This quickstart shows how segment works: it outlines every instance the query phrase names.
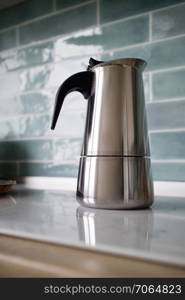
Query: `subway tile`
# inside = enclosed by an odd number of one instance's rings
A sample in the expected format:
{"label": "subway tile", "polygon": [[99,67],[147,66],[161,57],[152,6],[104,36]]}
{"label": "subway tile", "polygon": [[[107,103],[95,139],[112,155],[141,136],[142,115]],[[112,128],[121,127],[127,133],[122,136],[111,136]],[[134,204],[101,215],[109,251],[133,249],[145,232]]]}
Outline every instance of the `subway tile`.
{"label": "subway tile", "polygon": [[29,47],[18,49],[19,50],[11,49],[9,50],[0,54],[0,74],[21,69],[38,65],[42,65],[46,63],[51,63],[53,60],[53,42],[51,41],[49,42],[48,42]]}
{"label": "subway tile", "polygon": [[131,57],[140,58],[146,60],[147,64],[146,71],[153,70],[163,68],[167,68],[180,66],[184,65],[185,61],[185,50],[184,52],[185,44],[185,36],[180,38],[176,38],[172,40],[163,41],[145,45],[117,51],[113,51],[109,53],[104,54],[100,57],[104,60],[107,60],[119,58],[126,58]]}
{"label": "subway tile", "polygon": [[174,163],[165,163],[161,162],[157,163],[153,162],[152,165],[152,167],[153,179],[159,181],[185,181],[185,163],[180,162]]}
{"label": "subway tile", "polygon": [[[139,17],[131,20],[121,22],[107,26],[103,27],[99,27],[98,30],[90,31],[85,34],[82,33],[75,37],[68,38],[63,41],[63,48],[61,46],[61,54],[63,49],[67,49],[67,47],[75,47],[74,49],[81,47],[86,47],[83,49],[91,49],[91,51],[100,51],[102,52],[106,50],[111,49],[119,48],[130,45],[144,42],[148,40],[149,32],[149,20],[147,15],[143,17]],[[137,27],[137,32],[136,30]]]}
{"label": "subway tile", "polygon": [[50,136],[62,138],[71,138],[69,137],[76,138],[82,138],[84,133],[85,127],[85,121],[86,115],[85,111],[65,111],[63,112],[61,111],[60,115],[58,120],[54,131],[49,131],[48,134]]}
{"label": "subway tile", "polygon": [[66,34],[75,31],[77,31],[86,27],[94,25],[96,22],[96,7],[95,2],[91,4],[74,9],[43,19],[21,27],[20,30],[20,44],[26,44],[34,41],[38,41],[52,37],[58,35]]}
{"label": "subway tile", "polygon": [[0,11],[0,29],[19,24],[26,21],[31,20],[42,15],[47,14],[52,11],[53,5],[52,0],[29,0],[15,6],[9,7],[11,8],[4,9]]}
{"label": "subway tile", "polygon": [[11,72],[13,73],[9,73],[1,74],[0,78],[1,96],[1,101],[5,101],[4,102],[5,105],[6,101],[5,99],[9,98],[13,98],[17,95],[16,94],[20,92],[20,76],[19,72]]}
{"label": "subway tile", "polygon": [[150,56],[148,63],[148,68],[152,70],[163,68],[175,67],[184,64],[185,54],[184,50],[183,49],[185,45],[185,37],[181,38],[177,38],[173,40],[170,40],[152,44],[149,46]]}
{"label": "subway tile", "polygon": [[26,70],[28,69],[21,71],[20,76],[20,89],[22,92],[40,89],[47,87],[47,84],[52,73],[54,68],[55,67],[51,66],[45,65],[47,66],[39,66]]}
{"label": "subway tile", "polygon": [[176,35],[185,34],[185,2],[181,5],[176,7],[170,8],[168,8],[164,10],[153,13],[152,18],[152,37],[154,40],[161,39],[174,36]]}
{"label": "subway tile", "polygon": [[77,139],[71,138],[68,139],[58,139],[53,141],[54,161],[76,161],[76,163],[78,163],[81,152],[82,144],[82,139],[75,138]]}
{"label": "subway tile", "polygon": [[185,131],[181,131],[183,132],[170,132],[152,133],[150,138],[151,142],[151,150],[152,158],[155,159],[185,159]]}
{"label": "subway tile", "polygon": [[[151,46],[148,44],[146,44],[146,45],[130,47],[125,49],[117,50],[113,50],[109,52],[102,53],[101,58],[103,61],[107,61],[122,58],[139,58],[144,60],[147,62],[147,66],[145,70],[150,70],[151,66],[149,65],[149,61],[151,58]],[[155,65],[154,66],[155,68]]]}
{"label": "subway tile", "polygon": [[1,98],[0,105],[0,115],[1,121],[4,118],[11,117],[17,115],[21,113],[21,104],[20,102],[19,97],[14,97],[10,98],[6,98],[6,99]]}
{"label": "subway tile", "polygon": [[0,140],[7,139],[9,139],[14,138],[19,136],[19,123],[17,119],[13,118],[14,119],[5,120],[1,120],[0,123]]}
{"label": "subway tile", "polygon": [[0,162],[0,178],[3,179],[16,179],[17,175],[18,175],[17,164],[18,163],[10,162]]}
{"label": "subway tile", "polygon": [[31,115],[33,116],[23,117],[20,120],[20,137],[37,137],[46,135],[50,127],[51,120],[49,115]]}
{"label": "subway tile", "polygon": [[26,70],[21,71],[20,78],[21,83],[20,87],[21,91],[25,91],[34,90],[45,88],[53,88],[57,89],[63,82],[66,79],[70,76],[77,72],[83,71],[86,70],[88,63],[88,59],[86,58],[78,58],[80,59],[72,60],[67,60],[57,64],[51,65],[47,65],[39,66]]}
{"label": "subway tile", "polygon": [[1,142],[0,153],[0,160],[11,160],[9,161],[18,160],[50,160],[52,157],[52,142],[49,140],[26,140],[22,141],[18,140],[17,141]]}
{"label": "subway tile", "polygon": [[0,74],[2,74],[15,69],[19,66],[17,65],[19,65],[17,61],[16,54],[17,53],[16,49],[9,49],[4,52],[0,53]]}
{"label": "subway tile", "polygon": [[[20,100],[20,112],[23,114],[45,113],[44,112],[46,113],[53,109],[55,94],[49,91],[38,91],[40,92],[35,92],[27,94],[24,94],[20,95],[19,102]],[[1,108],[1,104],[0,106]]]}
{"label": "subway tile", "polygon": [[90,0],[56,0],[56,8],[59,9],[64,9],[77,5],[83,4],[89,1]]}
{"label": "subway tile", "polygon": [[[54,110],[53,109],[55,101],[55,97],[56,91],[46,91],[42,90],[40,91],[31,93],[21,94],[20,96],[10,97],[5,97],[3,92],[3,97],[1,98],[0,105],[0,115],[1,119],[6,118],[6,119],[13,116],[16,116],[24,114],[47,113],[52,113],[50,112]],[[67,106],[71,107],[70,102]],[[73,103],[75,102],[73,99]],[[79,103],[79,101],[76,102]],[[83,102],[86,103],[86,101]]]}
{"label": "subway tile", "polygon": [[92,57],[96,58],[97,54],[102,52],[103,50],[103,45],[101,41],[102,40],[97,41],[97,35],[101,35],[100,27],[95,26],[95,27],[84,29],[77,32],[71,33],[70,35],[66,36],[58,37],[54,42],[53,40],[54,48],[54,57],[55,61],[60,61],[63,59],[74,57],[87,57],[86,60],[88,61],[89,56],[94,56]]}
{"label": "subway tile", "polygon": [[144,13],[151,10],[156,9],[170,5],[175,5],[173,4],[184,2],[184,0],[167,0],[163,1],[159,0],[132,0],[128,1],[118,0],[111,1],[113,0],[101,0],[100,3],[100,17],[101,23],[104,23],[119,19],[120,19],[134,15]]}
{"label": "subway tile", "polygon": [[168,71],[158,73],[152,75],[153,98],[154,100],[161,99],[185,97],[185,69],[180,70]]}
{"label": "subway tile", "polygon": [[87,69],[89,58],[85,57],[81,57],[77,59],[74,59],[66,60],[61,63],[55,64],[51,70],[49,74],[48,79],[45,85],[46,87],[50,88],[54,87],[55,89],[56,87],[58,88],[63,82],[65,80],[72,75],[79,72],[84,71]]}
{"label": "subway tile", "polygon": [[73,164],[45,163],[20,163],[19,166],[19,176],[42,176],[61,177],[77,177],[78,171],[78,166]]}
{"label": "subway tile", "polygon": [[19,49],[17,53],[17,60],[20,67],[31,67],[29,66],[39,65],[52,62],[53,60],[53,42],[51,41],[40,44],[37,44],[37,45],[25,48]]}
{"label": "subway tile", "polygon": [[169,101],[171,102],[157,103],[151,103],[147,105],[147,112],[149,129],[153,130],[164,129],[166,129],[185,128],[185,101]]}
{"label": "subway tile", "polygon": [[12,48],[16,46],[16,33],[15,29],[11,29],[13,30],[10,30],[0,33],[0,51],[2,51]]}

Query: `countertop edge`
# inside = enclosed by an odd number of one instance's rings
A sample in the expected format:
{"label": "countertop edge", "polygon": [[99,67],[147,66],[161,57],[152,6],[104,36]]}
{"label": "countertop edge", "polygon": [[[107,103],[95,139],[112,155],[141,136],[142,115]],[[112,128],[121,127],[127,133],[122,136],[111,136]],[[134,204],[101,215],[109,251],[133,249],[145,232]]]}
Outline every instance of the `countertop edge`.
{"label": "countertop edge", "polygon": [[181,260],[176,257],[172,258],[167,255],[157,255],[153,256],[153,254],[147,253],[139,250],[135,251],[133,249],[127,248],[123,249],[120,251],[115,247],[108,247],[102,244],[95,248],[88,246],[83,246],[75,242],[71,243],[67,241],[60,242],[56,239],[50,237],[46,238],[41,237],[30,234],[25,234],[21,232],[14,232],[6,230],[0,230],[0,236],[6,236],[10,238],[23,239],[29,241],[35,242],[39,242],[43,244],[49,244],[61,247],[65,247],[70,248],[75,250],[76,249],[80,250],[84,252],[89,252],[97,253],[110,256],[123,258],[132,259],[139,261],[147,262],[153,264],[159,264],[167,267],[176,268],[181,268],[185,270],[185,261]]}

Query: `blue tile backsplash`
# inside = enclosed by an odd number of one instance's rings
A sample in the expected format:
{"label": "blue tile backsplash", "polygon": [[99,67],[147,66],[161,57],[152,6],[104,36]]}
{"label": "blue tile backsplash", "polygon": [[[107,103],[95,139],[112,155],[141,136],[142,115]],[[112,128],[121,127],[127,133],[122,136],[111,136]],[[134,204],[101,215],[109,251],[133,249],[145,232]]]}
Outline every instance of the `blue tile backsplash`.
{"label": "blue tile backsplash", "polygon": [[135,57],[144,59],[148,62],[144,75],[145,97],[146,101],[152,159],[152,164],[154,179],[161,181],[185,181],[185,17],[185,1],[179,0],[91,0],[28,0],[20,4],[0,11],[0,143],[0,178],[15,178],[19,176],[47,176],[76,177],[83,136],[87,103],[79,93],[73,93],[67,96],[60,119],[54,132],[50,130],[51,117],[57,88],[66,78],[76,72],[85,70],[90,56],[104,60],[126,57]]}

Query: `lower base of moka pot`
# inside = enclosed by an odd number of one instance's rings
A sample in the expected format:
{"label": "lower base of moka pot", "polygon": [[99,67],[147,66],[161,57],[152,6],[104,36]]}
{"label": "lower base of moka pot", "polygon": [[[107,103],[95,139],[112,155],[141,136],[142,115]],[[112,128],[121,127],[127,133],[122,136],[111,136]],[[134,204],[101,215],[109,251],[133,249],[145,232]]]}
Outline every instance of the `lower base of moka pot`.
{"label": "lower base of moka pot", "polygon": [[108,209],[136,209],[149,207],[153,202],[153,183],[152,179],[150,158],[144,157],[122,157],[100,156],[96,157],[88,156],[82,156],[80,160],[77,189],[77,199],[79,203],[86,207]]}

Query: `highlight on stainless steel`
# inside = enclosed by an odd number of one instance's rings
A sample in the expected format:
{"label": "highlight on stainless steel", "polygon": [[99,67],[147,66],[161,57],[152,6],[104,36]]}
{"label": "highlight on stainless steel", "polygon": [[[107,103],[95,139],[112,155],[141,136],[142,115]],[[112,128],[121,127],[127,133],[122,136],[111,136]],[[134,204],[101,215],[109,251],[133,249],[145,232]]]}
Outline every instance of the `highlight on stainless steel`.
{"label": "highlight on stainless steel", "polygon": [[[101,155],[122,156],[146,156],[150,155],[146,118],[144,95],[142,77],[142,68],[133,68],[128,66],[124,67],[121,65],[108,65],[102,66],[96,65],[94,68],[95,75],[94,86],[95,91],[93,96],[89,99],[87,112],[85,133],[84,138],[84,145],[82,155],[93,155],[97,156]],[[140,66],[142,66],[140,61]]]}
{"label": "highlight on stainless steel", "polygon": [[78,178],[77,195],[77,201],[85,206],[106,209],[126,209],[145,208],[150,206],[153,201],[153,186],[151,178],[151,168],[150,159],[145,157],[81,157],[80,162]]}

